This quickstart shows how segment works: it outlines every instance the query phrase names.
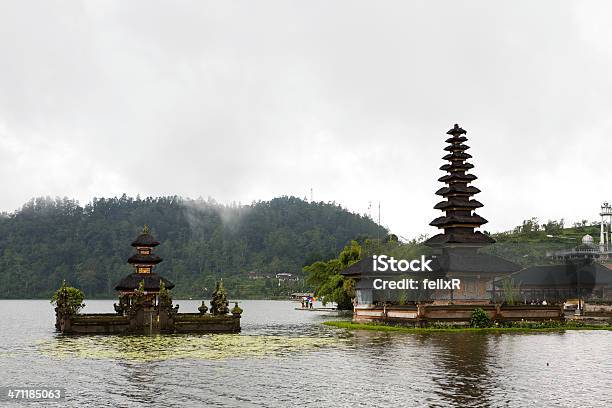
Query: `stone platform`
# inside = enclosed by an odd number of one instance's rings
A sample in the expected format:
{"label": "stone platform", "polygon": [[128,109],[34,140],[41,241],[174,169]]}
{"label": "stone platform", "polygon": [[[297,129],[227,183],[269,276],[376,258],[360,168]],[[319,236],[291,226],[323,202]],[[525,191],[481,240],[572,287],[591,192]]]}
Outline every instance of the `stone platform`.
{"label": "stone platform", "polygon": [[496,304],[480,305],[448,305],[416,304],[418,305],[394,306],[371,306],[359,305],[354,308],[353,321],[362,323],[373,322],[381,322],[397,324],[404,324],[410,326],[426,326],[432,323],[469,324],[472,314],[477,307],[484,310],[492,320],[501,321],[533,321],[564,320],[564,314],[562,306],[522,305],[500,305]]}
{"label": "stone platform", "polygon": [[192,313],[178,313],[169,315],[164,313],[157,314],[155,310],[147,311],[143,310],[132,315],[102,314],[79,314],[57,318],[56,327],[62,334],[148,334],[165,333],[169,334],[176,333],[235,333],[240,332],[240,322],[241,316],[231,314],[219,315]]}

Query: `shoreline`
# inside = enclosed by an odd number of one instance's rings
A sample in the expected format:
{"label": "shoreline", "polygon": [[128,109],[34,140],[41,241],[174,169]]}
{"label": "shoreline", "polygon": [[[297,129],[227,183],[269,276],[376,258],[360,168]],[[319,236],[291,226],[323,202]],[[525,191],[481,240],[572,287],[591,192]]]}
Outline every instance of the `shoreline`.
{"label": "shoreline", "polygon": [[513,332],[557,332],[571,330],[595,330],[612,331],[612,325],[573,325],[554,327],[541,327],[537,328],[523,327],[495,327],[485,328],[463,327],[450,327],[446,328],[436,327],[414,327],[396,326],[379,323],[356,323],[348,321],[327,321],[322,324],[327,326],[351,330],[363,330],[392,332],[415,333],[433,333],[437,332],[452,333],[475,332],[490,333]]}
{"label": "shoreline", "polygon": [[[249,300],[249,301],[254,300],[279,301],[291,301],[298,302],[291,299],[277,298],[238,298],[238,301]],[[8,300],[15,301],[43,300],[50,301],[50,297],[40,297],[36,298],[1,298],[0,301]],[[193,301],[210,300],[210,298],[194,298],[190,299],[186,298],[173,298],[174,301]],[[95,301],[101,300],[118,301],[117,297],[112,298],[88,298],[84,299],[85,303],[86,301],[97,300]]]}

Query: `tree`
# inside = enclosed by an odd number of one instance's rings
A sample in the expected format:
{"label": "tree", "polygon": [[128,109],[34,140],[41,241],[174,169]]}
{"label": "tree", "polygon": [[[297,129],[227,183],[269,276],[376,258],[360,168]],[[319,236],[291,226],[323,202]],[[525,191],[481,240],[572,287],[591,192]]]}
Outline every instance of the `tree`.
{"label": "tree", "polygon": [[322,261],[318,261],[309,266],[304,267],[304,270],[307,274],[306,281],[315,287],[315,295],[321,298],[324,304],[331,302],[337,303],[338,309],[345,310],[352,310],[352,299],[355,295],[355,283],[353,279],[348,279],[341,275],[340,272],[361,259],[362,249],[360,245],[355,241],[351,241],[350,245],[346,246],[340,253],[337,259],[333,259],[326,262]]}
{"label": "tree", "polygon": [[557,235],[561,233],[563,229],[564,221],[562,218],[560,221],[549,220],[543,227],[546,233],[550,235]]}
{"label": "tree", "polygon": [[540,228],[539,222],[537,218],[533,217],[532,219],[526,220],[523,221],[523,225],[520,228],[520,232],[523,233],[528,233],[537,232],[541,229]]}

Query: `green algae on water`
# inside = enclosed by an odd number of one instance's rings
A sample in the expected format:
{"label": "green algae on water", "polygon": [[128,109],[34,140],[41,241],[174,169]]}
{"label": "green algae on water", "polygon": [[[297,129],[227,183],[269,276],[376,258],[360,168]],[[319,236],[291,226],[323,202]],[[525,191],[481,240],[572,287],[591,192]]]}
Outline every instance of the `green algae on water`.
{"label": "green algae on water", "polygon": [[63,359],[70,358],[93,359],[115,359],[137,361],[158,361],[187,358],[193,359],[220,360],[236,358],[253,358],[269,356],[281,356],[287,353],[307,351],[336,344],[338,340],[333,338],[227,334],[210,334],[208,335],[167,335],[145,336],[112,336],[108,335],[86,336],[59,336],[53,339],[40,342],[37,347],[41,353],[49,357]]}

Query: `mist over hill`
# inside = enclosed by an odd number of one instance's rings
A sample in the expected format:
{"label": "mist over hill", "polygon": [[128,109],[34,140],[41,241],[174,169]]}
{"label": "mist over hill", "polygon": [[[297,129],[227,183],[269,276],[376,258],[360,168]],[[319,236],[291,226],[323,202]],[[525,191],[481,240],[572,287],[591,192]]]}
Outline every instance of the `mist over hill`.
{"label": "mist over hill", "polygon": [[367,217],[352,213],[333,203],[309,202],[293,197],[282,197],[245,205],[222,205],[211,199],[188,199],[174,196],[141,199],[124,196],[117,198],[99,198],[82,207],[74,199],[33,198],[19,210],[2,216],[0,222],[0,298],[24,298],[47,297],[65,280],[72,285],[82,288],[88,297],[111,297],[115,295],[113,287],[120,278],[132,271],[126,260],[134,251],[130,244],[146,223],[161,245],[154,250],[165,260],[155,268],[158,273],[174,281],[176,295],[200,297],[213,288],[216,279],[223,278],[232,298],[278,295],[283,291],[301,288],[281,287],[272,279],[246,279],[251,270],[260,275],[273,275],[282,271],[302,275],[301,267],[318,259],[333,258],[352,238],[384,236],[388,232]]}

